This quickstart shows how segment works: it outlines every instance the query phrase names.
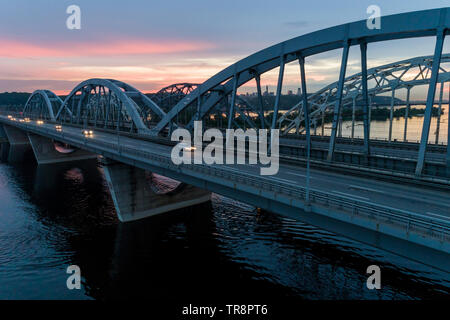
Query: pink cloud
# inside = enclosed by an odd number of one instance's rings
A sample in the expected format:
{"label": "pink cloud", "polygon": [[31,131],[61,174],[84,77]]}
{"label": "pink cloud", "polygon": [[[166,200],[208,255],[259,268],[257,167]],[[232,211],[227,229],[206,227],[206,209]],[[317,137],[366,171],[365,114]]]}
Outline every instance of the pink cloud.
{"label": "pink cloud", "polygon": [[46,44],[36,44],[7,39],[0,39],[0,57],[17,58],[66,57],[97,56],[141,55],[197,51],[213,48],[212,44],[201,42],[175,41],[156,41],[140,39],[122,39],[118,40],[92,43],[84,42],[62,42]]}

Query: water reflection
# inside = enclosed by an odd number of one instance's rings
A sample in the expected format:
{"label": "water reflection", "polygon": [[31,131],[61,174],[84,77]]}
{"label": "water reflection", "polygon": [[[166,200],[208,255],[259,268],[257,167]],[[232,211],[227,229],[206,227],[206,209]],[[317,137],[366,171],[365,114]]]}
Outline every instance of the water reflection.
{"label": "water reflection", "polygon": [[[310,226],[266,212],[257,212],[255,208],[214,194],[212,204],[206,204],[128,224],[119,224],[100,167],[94,160],[77,163],[36,167],[30,163],[16,168],[0,163],[0,180],[7,181],[0,190],[0,298],[91,298],[104,300],[111,299],[204,299],[291,296],[310,299],[340,299],[447,298],[450,291],[450,280],[448,275]],[[65,269],[70,263],[81,266],[83,281],[83,291],[68,291],[65,286],[66,276]],[[382,291],[368,291],[365,286],[367,265],[378,264],[382,267]]]}

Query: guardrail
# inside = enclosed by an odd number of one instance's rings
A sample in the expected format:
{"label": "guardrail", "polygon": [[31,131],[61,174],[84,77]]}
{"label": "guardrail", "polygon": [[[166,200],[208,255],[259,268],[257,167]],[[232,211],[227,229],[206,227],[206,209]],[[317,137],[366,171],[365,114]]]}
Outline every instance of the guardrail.
{"label": "guardrail", "polygon": [[[266,191],[273,192],[291,198],[306,202],[306,188],[299,186],[293,186],[280,181],[275,182],[266,177],[256,177],[245,172],[236,173],[226,169],[226,167],[220,168],[209,165],[200,165],[188,164],[174,165],[170,157],[114,143],[105,142],[89,138],[84,138],[74,134],[47,128],[22,122],[5,119],[1,120],[11,122],[16,126],[25,130],[45,135],[51,138],[62,140],[70,144],[90,146],[94,149],[97,148],[109,153],[116,153],[122,156],[131,158],[136,157],[142,160],[152,160],[163,166],[176,172],[187,170],[198,172],[204,175],[223,179]],[[312,189],[310,193],[310,203],[325,206],[332,206],[355,215],[364,215],[368,218],[382,220],[391,223],[396,223],[406,226],[406,230],[421,229],[433,237],[444,240],[450,237],[450,219],[431,218],[420,214],[371,203],[366,201],[344,196],[328,194],[328,193]]]}

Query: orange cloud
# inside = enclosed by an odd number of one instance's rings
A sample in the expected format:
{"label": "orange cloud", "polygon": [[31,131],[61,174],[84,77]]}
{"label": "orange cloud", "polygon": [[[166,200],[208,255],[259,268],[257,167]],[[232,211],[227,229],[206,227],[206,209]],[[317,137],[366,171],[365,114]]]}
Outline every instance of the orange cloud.
{"label": "orange cloud", "polygon": [[141,39],[138,40],[134,39],[129,40],[123,39],[114,41],[90,43],[86,42],[72,42],[44,44],[39,45],[7,39],[0,39],[0,57],[17,58],[66,57],[95,56],[143,55],[150,54],[158,54],[195,51],[213,48],[212,44],[201,42],[173,41],[153,41]]}

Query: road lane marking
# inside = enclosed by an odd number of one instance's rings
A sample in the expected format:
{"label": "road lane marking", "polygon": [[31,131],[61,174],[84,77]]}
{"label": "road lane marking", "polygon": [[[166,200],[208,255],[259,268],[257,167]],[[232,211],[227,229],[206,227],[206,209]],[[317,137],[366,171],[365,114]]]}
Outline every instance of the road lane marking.
{"label": "road lane marking", "polygon": [[288,172],[289,175],[300,176],[301,177],[305,177],[306,179],[306,175],[303,174],[293,173]]}
{"label": "road lane marking", "polygon": [[426,214],[432,215],[437,217],[440,218],[447,220],[449,220],[449,217],[447,216],[445,216],[438,214],[430,212],[426,212]]}
{"label": "road lane marking", "polygon": [[364,200],[370,201],[370,199],[366,197],[363,197],[351,194],[341,192],[334,190],[330,192],[335,193],[342,195],[350,197],[358,198]]}
{"label": "road lane marking", "polygon": [[[349,189],[350,188],[372,192],[381,193],[379,194],[389,195],[389,196],[398,198],[403,199],[422,202],[434,205],[436,205],[436,202],[432,201],[433,200],[423,199],[413,198],[406,195],[396,194],[388,192],[370,188],[354,185],[349,185]],[[445,203],[439,203],[438,205],[450,208],[450,205]]]}

